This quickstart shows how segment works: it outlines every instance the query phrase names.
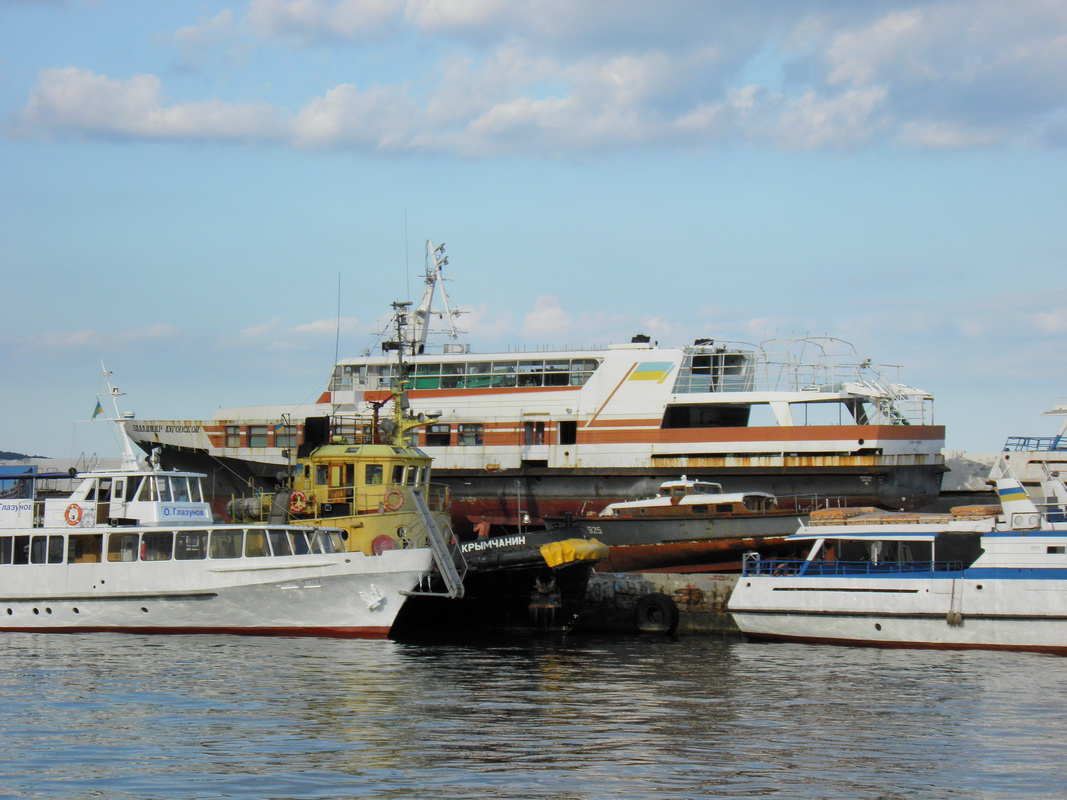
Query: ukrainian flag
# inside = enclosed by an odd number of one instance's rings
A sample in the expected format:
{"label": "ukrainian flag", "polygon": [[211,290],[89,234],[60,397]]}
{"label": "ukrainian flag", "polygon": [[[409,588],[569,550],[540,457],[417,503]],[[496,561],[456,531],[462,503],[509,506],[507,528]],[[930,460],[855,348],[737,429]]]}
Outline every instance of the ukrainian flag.
{"label": "ukrainian flag", "polygon": [[663,382],[669,376],[673,369],[674,365],[670,362],[640,362],[636,367],[631,374],[628,380],[633,381],[652,381]]}
{"label": "ukrainian flag", "polygon": [[102,406],[99,400],[98,401],[94,411],[92,415],[92,419],[96,418],[104,413]]}
{"label": "ukrainian flag", "polygon": [[999,498],[1001,502],[1019,501],[1028,499],[1027,493],[1021,485],[1017,485],[998,489]]}

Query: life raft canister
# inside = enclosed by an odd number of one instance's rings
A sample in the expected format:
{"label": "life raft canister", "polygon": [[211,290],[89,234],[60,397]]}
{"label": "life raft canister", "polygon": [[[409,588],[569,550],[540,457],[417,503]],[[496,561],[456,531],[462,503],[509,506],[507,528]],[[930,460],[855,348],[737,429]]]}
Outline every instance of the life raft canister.
{"label": "life raft canister", "polygon": [[308,498],[302,491],[297,490],[291,493],[289,504],[289,508],[292,513],[302,513],[308,508]]}
{"label": "life raft canister", "polygon": [[386,493],[383,503],[384,507],[390,511],[397,511],[403,506],[404,500],[404,496],[399,490],[393,489]]}
{"label": "life raft canister", "polygon": [[77,503],[72,503],[65,508],[64,517],[67,523],[72,526],[76,526],[80,524],[83,514],[82,508]]}

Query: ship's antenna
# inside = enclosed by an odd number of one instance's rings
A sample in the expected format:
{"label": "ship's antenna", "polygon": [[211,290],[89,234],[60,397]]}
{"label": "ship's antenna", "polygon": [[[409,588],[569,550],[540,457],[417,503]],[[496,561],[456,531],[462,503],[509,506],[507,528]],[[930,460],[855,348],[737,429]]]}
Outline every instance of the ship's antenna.
{"label": "ship's antenna", "polygon": [[132,448],[132,441],[121,424],[121,417],[118,406],[117,399],[125,394],[111,384],[111,373],[101,361],[101,367],[112,405],[113,416],[107,420],[113,422],[120,431],[123,449],[122,462],[123,469],[134,471],[137,467],[137,460]]}
{"label": "ship's antenna", "polygon": [[336,329],[335,340],[335,353],[334,364],[336,365],[339,359],[339,342],[341,322],[341,274],[339,270],[338,277],[337,302]]}

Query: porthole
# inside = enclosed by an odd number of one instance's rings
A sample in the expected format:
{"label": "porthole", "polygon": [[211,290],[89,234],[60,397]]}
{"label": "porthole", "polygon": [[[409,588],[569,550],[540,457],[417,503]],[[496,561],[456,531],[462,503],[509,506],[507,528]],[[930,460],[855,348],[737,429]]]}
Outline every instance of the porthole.
{"label": "porthole", "polygon": [[33,614],[35,615],[39,615],[40,612],[38,608],[34,608],[33,610]]}
{"label": "porthole", "polygon": [[875,623],[874,627],[876,631],[881,631],[882,629],[882,625],[881,627],[880,623]]}
{"label": "porthole", "polygon": [[13,615],[13,611],[11,608],[7,608],[6,611],[8,616],[9,616]]}
{"label": "porthole", "polygon": [[51,615],[52,613],[52,609],[48,607],[46,607],[45,610],[46,614]]}
{"label": "porthole", "polygon": [[142,607],[141,610],[142,612],[147,614],[148,613],[148,609],[146,607]]}
{"label": "porthole", "polygon": [[75,607],[71,609],[75,615],[80,614],[80,612],[79,608]]}

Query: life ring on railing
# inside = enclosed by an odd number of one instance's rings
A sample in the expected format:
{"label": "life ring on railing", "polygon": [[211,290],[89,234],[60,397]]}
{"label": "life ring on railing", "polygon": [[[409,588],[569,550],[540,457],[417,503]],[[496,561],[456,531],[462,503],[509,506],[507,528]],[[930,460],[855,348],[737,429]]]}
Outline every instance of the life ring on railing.
{"label": "life ring on railing", "polygon": [[403,506],[404,500],[403,494],[398,490],[393,489],[386,493],[383,503],[386,510],[394,512],[397,511]]}
{"label": "life ring on railing", "polygon": [[301,490],[292,491],[289,502],[289,508],[291,512],[299,514],[304,512],[308,506],[308,498]]}
{"label": "life ring on railing", "polygon": [[65,508],[64,517],[68,525],[75,526],[79,525],[82,519],[83,511],[81,507],[76,503],[72,503]]}

